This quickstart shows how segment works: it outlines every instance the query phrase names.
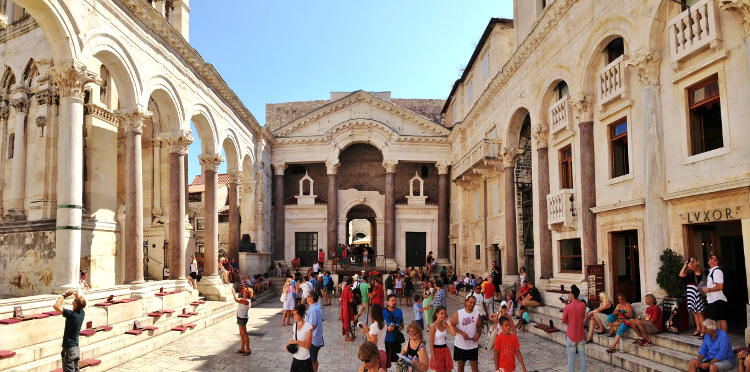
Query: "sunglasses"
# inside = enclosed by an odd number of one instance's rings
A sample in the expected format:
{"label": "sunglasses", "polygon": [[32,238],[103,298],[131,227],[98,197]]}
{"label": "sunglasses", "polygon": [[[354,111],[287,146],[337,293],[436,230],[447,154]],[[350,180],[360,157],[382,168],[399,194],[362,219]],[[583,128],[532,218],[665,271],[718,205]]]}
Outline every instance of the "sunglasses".
{"label": "sunglasses", "polygon": [[365,359],[367,360],[363,359],[359,359],[364,363],[369,363],[370,361],[370,359]]}
{"label": "sunglasses", "polygon": [[409,335],[417,335],[417,333],[415,332],[408,332]]}

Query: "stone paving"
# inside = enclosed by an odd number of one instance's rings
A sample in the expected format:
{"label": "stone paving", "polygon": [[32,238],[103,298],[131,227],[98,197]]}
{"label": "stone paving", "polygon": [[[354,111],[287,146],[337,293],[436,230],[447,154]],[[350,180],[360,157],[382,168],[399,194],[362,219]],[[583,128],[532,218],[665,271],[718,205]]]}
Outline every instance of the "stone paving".
{"label": "stone paving", "polygon": [[[110,370],[118,372],[131,371],[253,371],[274,372],[289,371],[292,358],[285,350],[285,346],[291,337],[292,327],[280,327],[281,305],[275,298],[266,303],[251,309],[249,327],[252,355],[246,356],[237,354],[240,343],[236,319],[232,317],[206,329],[200,330],[177,341]],[[319,353],[320,372],[337,371],[356,371],[360,363],[357,357],[358,346],[365,339],[359,331],[357,342],[345,342],[340,334],[341,324],[338,318],[339,308],[334,300],[334,305],[324,307],[325,324],[324,339],[326,344]],[[519,337],[522,352],[528,371],[566,371],[567,361],[564,347],[535,335],[521,331]],[[622,371],[622,370],[587,357],[587,372]],[[481,350],[479,371],[494,371],[493,357],[490,351]],[[414,318],[410,307],[402,306],[407,323]],[[460,307],[458,302],[451,300],[448,308],[451,314]]]}

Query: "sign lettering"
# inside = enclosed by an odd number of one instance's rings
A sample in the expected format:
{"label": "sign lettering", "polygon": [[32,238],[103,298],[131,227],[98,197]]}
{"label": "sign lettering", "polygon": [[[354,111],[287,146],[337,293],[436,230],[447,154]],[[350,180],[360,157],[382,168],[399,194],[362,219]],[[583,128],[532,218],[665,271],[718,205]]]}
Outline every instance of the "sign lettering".
{"label": "sign lettering", "polygon": [[738,219],[739,217],[739,205],[735,208],[719,208],[696,211],[691,211],[679,214],[680,217],[686,220],[688,224],[697,223],[702,223],[724,221]]}

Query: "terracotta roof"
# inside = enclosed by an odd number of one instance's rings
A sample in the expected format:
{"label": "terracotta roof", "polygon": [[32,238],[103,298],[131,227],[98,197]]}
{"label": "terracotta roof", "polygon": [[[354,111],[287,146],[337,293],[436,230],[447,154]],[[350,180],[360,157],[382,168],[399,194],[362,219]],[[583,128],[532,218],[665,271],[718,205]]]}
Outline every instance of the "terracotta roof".
{"label": "terracotta roof", "polygon": [[[205,189],[205,185],[201,175],[199,173],[188,187],[188,192],[192,193],[195,192],[203,192]],[[221,186],[229,183],[229,174],[218,174],[218,186],[221,187]]]}

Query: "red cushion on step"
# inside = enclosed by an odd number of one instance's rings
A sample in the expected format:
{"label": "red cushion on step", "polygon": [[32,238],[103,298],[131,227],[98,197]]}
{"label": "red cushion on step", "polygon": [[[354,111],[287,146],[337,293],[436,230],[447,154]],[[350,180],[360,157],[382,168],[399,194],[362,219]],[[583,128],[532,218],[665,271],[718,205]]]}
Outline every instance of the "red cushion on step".
{"label": "red cushion on step", "polygon": [[185,313],[178,315],[178,317],[183,318],[188,318],[193,315],[191,314],[193,313]]}
{"label": "red cushion on step", "polygon": [[50,311],[42,313],[52,317],[53,316],[57,316],[62,315],[56,311]]}
{"label": "red cushion on step", "polygon": [[153,312],[148,314],[148,316],[152,317],[156,317],[157,318],[162,316],[163,314],[162,312],[156,311],[158,312]]}
{"label": "red cushion on step", "polygon": [[189,324],[185,324],[182,326],[189,328],[195,328],[196,326],[196,324],[190,323]]}
{"label": "red cushion on step", "polygon": [[4,319],[0,320],[0,324],[13,324],[21,322],[21,320],[16,318],[7,318],[9,319]]}
{"label": "red cushion on step", "polygon": [[35,314],[31,316],[31,319],[41,319],[48,318],[49,316],[49,315],[42,313],[38,314]]}
{"label": "red cushion on step", "polygon": [[105,302],[101,303],[97,303],[93,306],[102,307],[107,307],[112,305],[113,304],[108,302]]}
{"label": "red cushion on step", "polygon": [[58,368],[56,369],[49,371],[51,372],[63,372],[63,369],[62,368]]}
{"label": "red cushion on step", "polygon": [[195,302],[191,302],[190,305],[195,306],[197,306],[201,304],[200,302],[196,301]]}
{"label": "red cushion on step", "polygon": [[16,355],[16,352],[8,350],[0,350],[0,359],[4,358],[8,358],[13,356]]}
{"label": "red cushion on step", "polygon": [[113,327],[111,326],[101,326],[96,328],[97,331],[109,331],[113,329]]}
{"label": "red cushion on step", "polygon": [[144,330],[150,330],[148,331],[154,330],[158,330],[158,327],[154,326],[148,326],[141,328]]}
{"label": "red cushion on step", "polygon": [[164,309],[160,311],[163,313],[171,314],[175,312],[173,309]]}
{"label": "red cushion on step", "polygon": [[200,315],[199,314],[198,312],[192,312],[191,315],[196,316]]}
{"label": "red cushion on step", "polygon": [[159,297],[168,295],[170,293],[162,292],[158,292],[160,293],[155,293],[155,296],[159,296]]}
{"label": "red cushion on step", "polygon": [[96,332],[96,330],[90,329],[86,329],[88,330],[83,330],[79,332],[79,335],[86,336],[91,336],[95,334]]}
{"label": "red cushion on step", "polygon": [[79,368],[83,367],[84,365],[87,366],[96,366],[100,364],[101,364],[101,360],[91,358],[89,359],[85,359],[81,360],[79,364]]}
{"label": "red cushion on step", "polygon": [[180,332],[188,330],[187,329],[187,328],[183,326],[177,326],[171,329],[174,331],[180,331]]}
{"label": "red cushion on step", "polygon": [[139,329],[137,330],[129,330],[125,332],[125,334],[138,335],[139,335],[144,331]]}

